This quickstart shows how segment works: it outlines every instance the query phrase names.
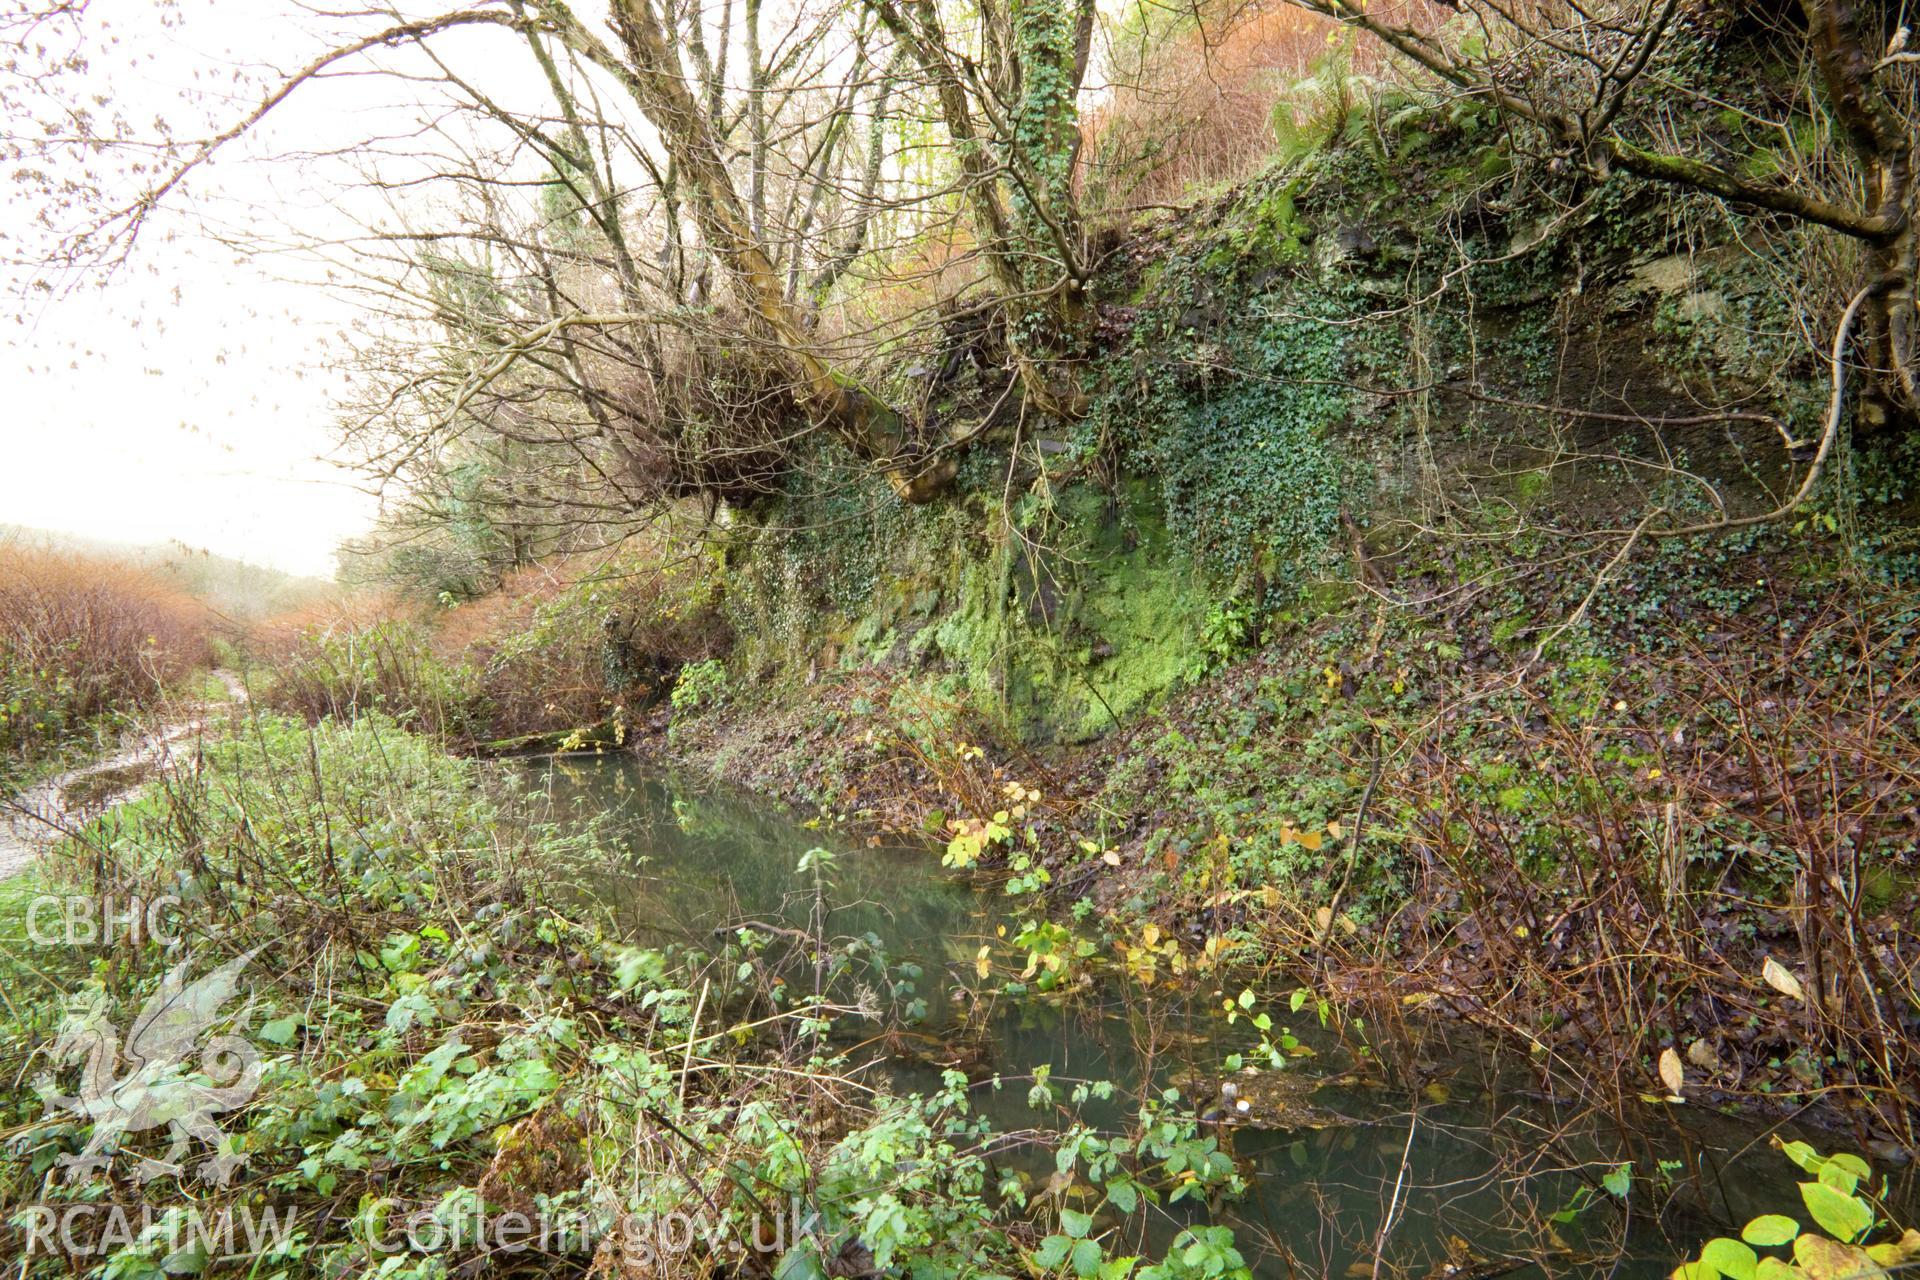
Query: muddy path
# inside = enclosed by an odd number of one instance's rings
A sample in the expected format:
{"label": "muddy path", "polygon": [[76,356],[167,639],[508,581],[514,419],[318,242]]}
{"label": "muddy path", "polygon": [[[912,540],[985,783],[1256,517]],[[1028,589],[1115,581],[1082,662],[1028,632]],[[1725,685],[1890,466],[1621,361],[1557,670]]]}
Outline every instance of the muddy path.
{"label": "muddy path", "polygon": [[163,722],[127,736],[118,751],[46,779],[17,795],[0,799],[0,881],[22,872],[62,838],[94,818],[132,798],[156,774],[175,766],[174,746],[198,733],[211,713],[247,700],[246,690],[233,672],[218,670],[212,673],[225,686],[227,701],[199,704],[190,716]]}

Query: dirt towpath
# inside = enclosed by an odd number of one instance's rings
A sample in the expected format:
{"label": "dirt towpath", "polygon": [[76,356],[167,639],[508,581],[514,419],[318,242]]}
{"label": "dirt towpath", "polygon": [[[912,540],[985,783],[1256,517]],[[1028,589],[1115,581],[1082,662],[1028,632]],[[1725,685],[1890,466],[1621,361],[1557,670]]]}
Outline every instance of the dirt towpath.
{"label": "dirt towpath", "polygon": [[[129,737],[119,751],[41,782],[16,796],[0,799],[0,881],[16,875],[75,828],[128,800],[156,773],[174,766],[174,745],[200,731],[209,713],[228,703],[203,704],[191,718],[174,721]],[[245,703],[247,692],[232,672],[215,671],[231,703]]]}

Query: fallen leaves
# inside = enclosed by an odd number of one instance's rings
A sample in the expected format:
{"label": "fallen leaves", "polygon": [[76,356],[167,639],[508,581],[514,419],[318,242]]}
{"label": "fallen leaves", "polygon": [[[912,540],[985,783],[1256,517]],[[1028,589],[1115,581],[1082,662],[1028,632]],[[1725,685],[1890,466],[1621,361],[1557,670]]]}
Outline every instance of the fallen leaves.
{"label": "fallen leaves", "polygon": [[1671,1046],[1661,1052],[1658,1062],[1658,1072],[1661,1080],[1667,1088],[1670,1102],[1683,1102],[1682,1090],[1685,1082],[1685,1069],[1679,1055]]}
{"label": "fallen leaves", "polygon": [[1762,978],[1778,992],[1791,998],[1806,1003],[1805,991],[1798,979],[1787,969],[1770,955],[1763,961]]}

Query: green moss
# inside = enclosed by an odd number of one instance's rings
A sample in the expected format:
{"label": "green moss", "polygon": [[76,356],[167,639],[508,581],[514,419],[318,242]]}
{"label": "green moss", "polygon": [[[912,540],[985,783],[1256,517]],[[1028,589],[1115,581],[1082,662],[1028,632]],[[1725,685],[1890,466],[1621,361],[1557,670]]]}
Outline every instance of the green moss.
{"label": "green moss", "polygon": [[1513,477],[1513,491],[1516,502],[1524,509],[1530,509],[1539,503],[1547,494],[1552,482],[1552,472],[1550,468],[1543,467],[1523,472]]}
{"label": "green moss", "polygon": [[1083,624],[1099,641],[1081,650],[1088,656],[1080,692],[1060,690],[1063,701],[1079,713],[1071,720],[1060,718],[1066,736],[1085,736],[1114,727],[1114,717],[1124,720],[1155,701],[1190,667],[1198,648],[1200,627],[1214,599],[1197,568],[1180,552],[1156,515],[1137,520],[1138,542],[1131,550],[1114,548],[1090,566],[1089,583],[1081,601]]}
{"label": "green moss", "polygon": [[951,565],[953,609],[931,628],[932,647],[957,671],[971,700],[1022,739],[1076,741],[1095,736],[1150,705],[1176,683],[1196,652],[1199,628],[1212,598],[1198,569],[1176,546],[1159,514],[1157,495],[1147,484],[1133,483],[1116,500],[1086,485],[1062,493],[1057,511],[1064,523],[1057,551],[1016,554],[1005,539],[986,548],[956,549]]}

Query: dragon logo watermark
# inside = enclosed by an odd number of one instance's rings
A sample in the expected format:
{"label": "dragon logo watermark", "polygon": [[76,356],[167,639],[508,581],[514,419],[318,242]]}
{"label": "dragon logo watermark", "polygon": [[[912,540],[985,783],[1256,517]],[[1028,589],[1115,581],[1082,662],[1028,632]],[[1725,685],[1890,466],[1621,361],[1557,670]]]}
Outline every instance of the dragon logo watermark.
{"label": "dragon logo watermark", "polygon": [[[50,1051],[56,1064],[81,1063],[77,1094],[61,1095],[52,1075],[35,1082],[49,1117],[68,1112],[92,1124],[92,1134],[81,1152],[57,1159],[74,1182],[106,1166],[126,1135],[164,1128],[171,1131],[172,1143],[160,1160],[136,1157],[134,1176],[143,1183],[162,1176],[181,1176],[189,1141],[197,1141],[214,1152],[197,1170],[204,1179],[223,1187],[244,1161],[215,1117],[247,1103],[260,1086],[261,1054],[249,1041],[231,1031],[213,1034],[222,1020],[220,1010],[238,994],[241,974],[257,953],[251,951],[188,983],[191,957],[170,970],[128,1029],[124,1041],[106,1016],[99,996],[70,1010]],[[228,1024],[240,1028],[250,1020],[251,999]]]}

